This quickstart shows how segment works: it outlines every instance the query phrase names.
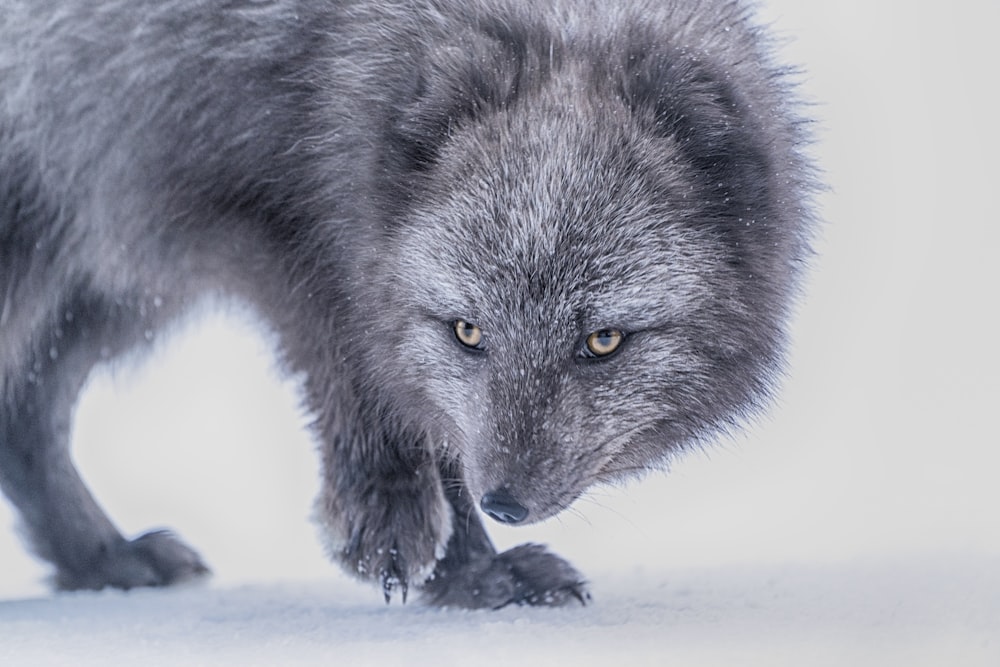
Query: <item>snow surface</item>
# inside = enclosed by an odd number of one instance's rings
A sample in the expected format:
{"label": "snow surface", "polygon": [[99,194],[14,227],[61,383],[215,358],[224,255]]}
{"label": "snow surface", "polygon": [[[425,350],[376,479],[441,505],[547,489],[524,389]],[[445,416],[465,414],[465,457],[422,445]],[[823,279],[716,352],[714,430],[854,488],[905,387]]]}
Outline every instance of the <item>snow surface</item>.
{"label": "snow surface", "polygon": [[74,452],[96,496],[127,534],[167,525],[199,549],[217,574],[205,585],[169,591],[52,595],[44,584],[45,568],[25,554],[15,535],[13,514],[0,500],[0,665],[93,664],[406,664],[1000,665],[1000,446],[994,414],[1000,401],[1000,319],[998,307],[1000,227],[994,202],[1000,134],[994,121],[997,3],[965,0],[945,4],[850,0],[831,3],[772,0],[761,8],[792,41],[784,50],[807,71],[804,90],[820,120],[816,150],[832,189],[820,199],[826,222],[810,287],[796,325],[791,376],[773,413],[752,429],[625,489],[597,489],[560,517],[535,527],[490,530],[502,548],[526,541],[545,542],[580,568],[592,581],[594,601],[588,608],[470,612],[383,604],[377,591],[348,578],[325,560],[307,517],[317,484],[317,461],[296,406],[294,382],[274,377],[264,338],[239,310],[200,319],[166,340],[150,362],[101,371],[90,383],[76,419]]}
{"label": "snow surface", "polygon": [[663,665],[742,665],[758,660],[767,665],[986,665],[999,648],[993,636],[999,575],[981,562],[960,559],[947,562],[892,565],[737,567],[704,570],[682,569],[669,574],[608,576],[598,602],[589,607],[551,610],[512,607],[494,613],[378,605],[366,591],[333,583],[290,584],[75,595],[0,604],[0,625],[5,631],[0,657],[4,664],[141,665],[215,664],[248,665],[341,664],[477,665]]}

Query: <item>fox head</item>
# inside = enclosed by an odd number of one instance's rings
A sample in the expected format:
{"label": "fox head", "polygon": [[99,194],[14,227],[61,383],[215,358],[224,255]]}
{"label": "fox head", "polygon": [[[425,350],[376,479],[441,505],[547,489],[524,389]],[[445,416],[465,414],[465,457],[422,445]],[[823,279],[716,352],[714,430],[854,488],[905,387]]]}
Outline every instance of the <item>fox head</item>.
{"label": "fox head", "polygon": [[509,523],[544,519],[562,510],[594,482],[612,481],[661,465],[680,449],[743,420],[763,404],[779,371],[788,303],[803,250],[799,183],[785,173],[799,159],[779,137],[794,131],[790,120],[768,107],[767,83],[751,75],[752,92],[738,87],[695,54],[640,43],[588,45],[588,52],[608,55],[601,61],[575,53],[573,45],[527,30],[519,34],[478,34],[465,40],[464,48],[435,51],[391,130],[394,159],[402,162],[405,207],[391,213],[373,274],[380,273],[379,318],[391,330],[372,351],[371,364],[393,389],[393,401],[427,432],[442,454],[460,460],[465,483],[487,514]]}

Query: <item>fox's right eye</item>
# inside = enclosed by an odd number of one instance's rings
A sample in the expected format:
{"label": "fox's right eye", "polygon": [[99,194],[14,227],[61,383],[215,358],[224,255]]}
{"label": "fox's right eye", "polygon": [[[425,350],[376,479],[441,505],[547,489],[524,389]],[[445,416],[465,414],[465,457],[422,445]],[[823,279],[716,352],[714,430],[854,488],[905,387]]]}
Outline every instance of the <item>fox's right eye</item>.
{"label": "fox's right eye", "polygon": [[594,332],[589,335],[586,340],[585,348],[582,353],[585,358],[594,359],[607,357],[615,353],[620,347],[625,338],[625,333],[616,329],[607,329]]}
{"label": "fox's right eye", "polygon": [[482,330],[476,325],[460,319],[454,322],[454,332],[457,339],[461,344],[468,348],[476,350],[482,350],[482,341],[483,337]]}

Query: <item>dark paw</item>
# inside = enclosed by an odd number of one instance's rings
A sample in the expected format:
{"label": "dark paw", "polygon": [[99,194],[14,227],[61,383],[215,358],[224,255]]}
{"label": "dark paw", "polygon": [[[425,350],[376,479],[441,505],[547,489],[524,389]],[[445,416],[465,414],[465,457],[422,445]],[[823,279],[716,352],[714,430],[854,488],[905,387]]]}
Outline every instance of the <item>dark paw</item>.
{"label": "dark paw", "polygon": [[451,533],[451,511],[438,486],[426,486],[417,477],[374,495],[375,501],[359,506],[355,504],[348,510],[325,510],[316,517],[332,537],[347,536],[346,540],[335,544],[332,554],[350,574],[378,585],[387,603],[398,593],[405,604],[410,585],[423,583],[432,572]]}
{"label": "dark paw", "polygon": [[56,584],[62,590],[97,589],[112,587],[126,590],[137,587],[156,587],[170,585],[197,578],[208,574],[209,570],[203,563],[197,553],[178,540],[172,533],[165,531],[154,531],[143,535],[131,541],[122,540],[101,550],[100,554],[82,567],[71,570],[63,568],[56,574]]}
{"label": "dark paw", "polygon": [[403,603],[406,603],[410,581],[422,582],[427,576],[429,569],[427,563],[434,563],[434,545],[425,540],[413,539],[406,543],[399,540],[408,535],[402,534],[397,539],[390,535],[371,534],[364,530],[360,530],[341,554],[344,565],[355,574],[363,579],[375,580],[379,586],[387,604],[391,601],[393,595],[398,592]]}
{"label": "dark paw", "polygon": [[587,604],[591,599],[584,579],[569,563],[549,552],[542,545],[524,544],[488,559],[475,561],[449,569],[443,564],[424,588],[424,598],[433,605],[481,609],[498,609],[509,605],[560,606],[573,603]]}

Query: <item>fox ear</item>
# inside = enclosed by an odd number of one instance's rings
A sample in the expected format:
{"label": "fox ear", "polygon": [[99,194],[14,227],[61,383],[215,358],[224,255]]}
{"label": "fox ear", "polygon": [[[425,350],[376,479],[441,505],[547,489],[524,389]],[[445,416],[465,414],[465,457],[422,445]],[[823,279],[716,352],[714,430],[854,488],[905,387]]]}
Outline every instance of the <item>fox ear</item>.
{"label": "fox ear", "polygon": [[438,48],[426,55],[426,61],[417,68],[409,99],[401,106],[392,128],[405,168],[418,171],[426,170],[435,164],[441,148],[455,129],[485,113],[505,108],[512,103],[517,93],[520,65],[514,53],[487,35],[479,33],[463,37],[461,44]]}
{"label": "fox ear", "polygon": [[742,100],[738,91],[720,73],[713,71],[707,63],[689,52],[679,50],[671,53],[636,49],[630,53],[623,71],[625,76],[620,85],[620,96],[632,113],[655,134],[673,141],[707,183],[716,188],[720,183],[732,200],[759,201],[766,183],[769,167],[761,137],[753,130],[749,108]]}

